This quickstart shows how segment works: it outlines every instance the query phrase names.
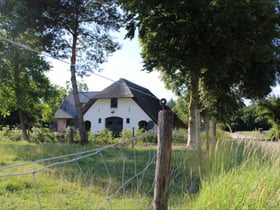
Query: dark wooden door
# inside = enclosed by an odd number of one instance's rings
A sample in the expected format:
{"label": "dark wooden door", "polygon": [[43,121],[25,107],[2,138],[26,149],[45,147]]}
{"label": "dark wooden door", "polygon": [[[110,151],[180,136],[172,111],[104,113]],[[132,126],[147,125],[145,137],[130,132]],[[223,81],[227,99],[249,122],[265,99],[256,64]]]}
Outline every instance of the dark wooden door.
{"label": "dark wooden door", "polygon": [[109,117],[111,118],[106,118],[106,128],[107,128],[112,131],[114,136],[116,137],[119,136],[123,128],[123,119],[119,117]]}

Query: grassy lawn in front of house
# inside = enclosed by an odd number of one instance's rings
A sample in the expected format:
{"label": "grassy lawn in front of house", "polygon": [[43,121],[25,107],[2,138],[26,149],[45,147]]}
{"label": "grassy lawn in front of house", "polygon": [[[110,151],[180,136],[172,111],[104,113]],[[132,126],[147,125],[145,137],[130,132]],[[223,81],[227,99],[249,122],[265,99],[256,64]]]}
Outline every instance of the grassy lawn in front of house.
{"label": "grassy lawn in front of house", "polygon": [[[48,168],[34,174],[6,177],[0,177],[0,209],[38,209],[41,205],[43,209],[152,209],[153,187],[155,164],[156,147],[137,143],[134,149],[128,144],[103,150],[95,155],[96,146],[92,145],[85,146],[56,143],[35,144],[22,141],[12,141],[0,138],[0,168],[15,164],[85,151],[92,150],[92,155],[78,160]],[[280,205],[279,194],[280,185],[279,181],[280,167],[279,151],[271,152],[263,150],[253,143],[219,140],[216,145],[211,145],[209,153],[203,150],[202,166],[198,168],[197,150],[188,148],[184,145],[173,147],[172,154],[172,162],[170,172],[169,209],[274,209]],[[62,159],[44,161],[0,171],[0,175],[15,173],[30,172],[53,163],[76,159],[80,156],[60,158]],[[34,184],[35,180],[38,186]]]}

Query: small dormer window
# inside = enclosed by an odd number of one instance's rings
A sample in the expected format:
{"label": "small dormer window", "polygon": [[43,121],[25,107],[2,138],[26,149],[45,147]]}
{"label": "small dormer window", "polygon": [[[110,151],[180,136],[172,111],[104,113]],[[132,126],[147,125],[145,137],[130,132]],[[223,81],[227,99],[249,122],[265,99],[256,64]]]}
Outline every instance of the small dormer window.
{"label": "small dormer window", "polygon": [[116,98],[111,98],[111,108],[117,108],[118,106],[118,99]]}

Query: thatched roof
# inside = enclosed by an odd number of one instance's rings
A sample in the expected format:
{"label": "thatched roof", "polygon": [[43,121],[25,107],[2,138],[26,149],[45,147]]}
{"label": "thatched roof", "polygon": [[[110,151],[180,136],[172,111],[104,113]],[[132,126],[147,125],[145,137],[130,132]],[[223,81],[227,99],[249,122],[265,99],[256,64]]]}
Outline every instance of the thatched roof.
{"label": "thatched roof", "polygon": [[[158,112],[163,109],[170,109],[166,106],[161,104],[160,100],[155,96],[147,89],[129,81],[125,79],[121,78],[121,79],[115,82],[97,94],[91,99],[89,101],[84,107],[83,112],[84,113],[94,104],[97,99],[116,98],[132,98],[145,112],[156,124],[158,120]],[[174,123],[174,127],[184,127],[185,129],[186,125],[176,116],[175,115]]]}
{"label": "thatched roof", "polygon": [[[140,86],[125,79],[121,78],[121,79],[115,82],[103,90],[99,92],[80,92],[79,95],[81,104],[85,104],[83,108],[83,114],[99,99],[122,98],[130,98],[134,100],[144,111],[157,125],[158,117],[158,112],[163,109],[170,110],[166,105],[162,105],[160,100],[154,95],[146,88]],[[71,92],[65,99],[63,103],[59,109],[55,114],[55,119],[72,119],[76,117],[76,112],[73,94]],[[175,115],[174,123],[174,127],[186,128],[186,125]]]}

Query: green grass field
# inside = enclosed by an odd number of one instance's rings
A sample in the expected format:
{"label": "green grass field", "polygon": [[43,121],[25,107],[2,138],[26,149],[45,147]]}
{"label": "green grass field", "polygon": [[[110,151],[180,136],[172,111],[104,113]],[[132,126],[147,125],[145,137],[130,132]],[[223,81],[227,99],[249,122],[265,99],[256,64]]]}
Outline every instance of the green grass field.
{"label": "green grass field", "polygon": [[[41,204],[42,209],[152,209],[153,187],[156,148],[152,146],[138,145],[133,149],[127,145],[107,149],[95,155],[77,161],[48,168],[35,174],[7,177],[0,177],[0,209],[39,209]],[[279,180],[280,168],[280,161],[279,152],[264,151],[255,145],[229,141],[220,141],[207,152],[203,151],[203,159],[201,167],[197,166],[197,154],[195,149],[189,149],[183,146],[174,146],[172,152],[172,160],[169,199],[169,209],[277,209],[280,205],[280,184]],[[0,139],[0,167],[32,161],[45,158],[73,153],[96,148],[92,145],[86,146],[63,144],[33,144],[25,142],[14,142]],[[19,173],[32,171],[58,161],[46,161],[0,171],[0,175],[11,173]],[[40,201],[39,203],[34,182],[37,182]],[[70,160],[74,157],[64,158],[59,161]],[[200,184],[193,187],[193,183],[200,183],[196,180],[201,180]]]}

